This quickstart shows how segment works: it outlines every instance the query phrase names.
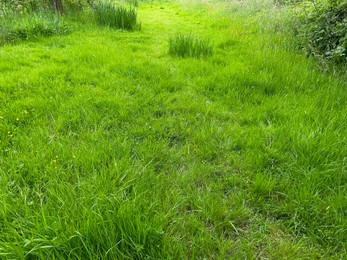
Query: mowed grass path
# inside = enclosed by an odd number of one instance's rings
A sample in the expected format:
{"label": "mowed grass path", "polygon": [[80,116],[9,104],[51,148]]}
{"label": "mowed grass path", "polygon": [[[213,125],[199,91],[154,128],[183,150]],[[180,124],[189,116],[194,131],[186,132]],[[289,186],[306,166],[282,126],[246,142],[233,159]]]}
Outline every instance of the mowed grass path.
{"label": "mowed grass path", "polygon": [[[322,75],[313,62],[283,49],[281,37],[260,31],[256,13],[243,13],[232,6],[204,5],[192,5],[172,3],[141,3],[138,13],[143,25],[140,32],[122,32],[96,27],[88,23],[69,34],[0,48],[0,259],[7,259],[288,259],[346,258],[347,242],[347,103],[346,78]],[[168,56],[168,38],[178,32],[191,33],[214,41],[214,56],[203,59],[179,59]]]}

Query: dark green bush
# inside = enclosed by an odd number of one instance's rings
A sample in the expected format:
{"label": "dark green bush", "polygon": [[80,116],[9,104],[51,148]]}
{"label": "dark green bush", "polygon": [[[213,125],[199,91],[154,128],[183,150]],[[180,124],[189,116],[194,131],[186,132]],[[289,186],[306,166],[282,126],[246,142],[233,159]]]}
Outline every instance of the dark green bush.
{"label": "dark green bush", "polygon": [[337,1],[324,2],[322,1],[314,1],[312,2],[304,2],[297,10],[299,21],[297,31],[303,45],[306,49],[308,55],[317,56],[322,57],[337,63],[346,62],[347,52],[347,2]]}

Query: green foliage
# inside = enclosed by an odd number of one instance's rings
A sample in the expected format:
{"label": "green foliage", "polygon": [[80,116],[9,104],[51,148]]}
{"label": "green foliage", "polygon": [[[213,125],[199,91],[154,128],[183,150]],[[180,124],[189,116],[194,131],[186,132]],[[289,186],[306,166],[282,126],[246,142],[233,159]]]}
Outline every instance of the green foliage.
{"label": "green foliage", "polygon": [[50,7],[51,3],[47,0],[3,0],[1,8],[8,8],[18,12],[39,11],[45,9],[43,10],[48,10]]}
{"label": "green foliage", "polygon": [[139,5],[139,0],[127,0],[127,4],[128,2],[129,4],[135,6],[133,7],[138,7]]}
{"label": "green foliage", "polygon": [[299,18],[297,26],[298,35],[301,40],[303,47],[305,47],[308,55],[310,55],[322,57],[337,63],[347,62],[347,2],[335,1],[326,2],[318,0],[319,1],[307,2],[302,3],[296,10],[297,15]]}
{"label": "green foliage", "polygon": [[42,36],[48,36],[65,34],[69,32],[69,28],[62,18],[56,15],[49,12],[44,11],[36,12],[30,12],[24,9],[18,9],[18,7],[14,10],[7,7],[3,7],[1,11],[2,15],[0,17],[0,45],[7,43],[12,43],[18,40],[31,40],[36,39]]}
{"label": "green foliage", "polygon": [[88,7],[89,7],[92,2],[92,0],[62,0],[64,11],[65,12],[69,13],[72,12],[80,11]]}
{"label": "green foliage", "polygon": [[[18,8],[18,6],[23,9],[27,9],[33,11],[39,11],[43,9],[52,11],[52,0],[3,0],[3,4],[14,8]],[[83,10],[84,9],[92,4],[94,0],[62,0],[62,4],[64,9],[64,12],[69,13]]]}
{"label": "green foliage", "polygon": [[134,7],[127,8],[123,6],[117,6],[110,1],[97,1],[93,7],[97,22],[101,25],[108,26],[113,28],[129,30],[132,31],[141,29],[141,24],[137,22],[137,13]]}
{"label": "green foliage", "polygon": [[201,39],[190,34],[188,35],[179,34],[169,39],[169,53],[170,55],[184,58],[187,57],[192,57],[197,58],[205,56],[211,56],[213,53],[213,45],[210,41]]}
{"label": "green foliage", "polygon": [[112,1],[118,5],[122,5],[126,4],[129,5],[136,7],[140,6],[139,5],[139,0],[114,0]]}

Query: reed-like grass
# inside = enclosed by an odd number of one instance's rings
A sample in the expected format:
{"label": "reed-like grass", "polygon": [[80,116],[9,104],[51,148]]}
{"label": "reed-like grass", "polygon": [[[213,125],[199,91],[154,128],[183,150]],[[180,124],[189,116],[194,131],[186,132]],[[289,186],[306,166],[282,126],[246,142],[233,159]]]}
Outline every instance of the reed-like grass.
{"label": "reed-like grass", "polygon": [[31,12],[27,10],[20,11],[12,9],[3,5],[1,12],[0,19],[0,45],[3,45],[7,43],[12,43],[16,42],[20,40],[32,40],[37,39],[40,37],[45,37],[55,35],[60,35],[68,33],[71,29],[69,27],[62,17],[54,14],[47,11]]}
{"label": "reed-like grass", "polygon": [[116,6],[113,2],[107,1],[97,1],[94,6],[94,11],[96,18],[97,23],[101,25],[111,27],[111,28],[122,29],[132,31],[141,29],[141,24],[137,20],[137,13],[135,8],[131,6],[127,8],[128,7],[122,6]]}
{"label": "reed-like grass", "polygon": [[170,55],[184,58],[187,57],[199,58],[202,57],[211,56],[213,53],[213,45],[210,41],[198,38],[199,37],[194,36],[191,34],[186,35],[180,34],[177,35],[169,39],[169,53]]}

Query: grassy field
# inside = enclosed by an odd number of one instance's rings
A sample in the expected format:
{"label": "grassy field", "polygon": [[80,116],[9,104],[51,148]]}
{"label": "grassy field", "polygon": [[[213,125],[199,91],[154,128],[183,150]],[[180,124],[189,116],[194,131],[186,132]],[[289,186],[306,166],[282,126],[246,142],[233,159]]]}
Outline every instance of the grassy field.
{"label": "grassy field", "polygon": [[[321,72],[316,63],[292,51],[286,44],[291,40],[280,25],[272,20],[280,10],[260,3],[204,2],[140,2],[138,13],[142,29],[134,32],[117,31],[90,23],[76,24],[69,34],[33,40],[0,47],[0,259],[344,259],[347,255],[347,76]],[[213,56],[196,58],[180,58],[169,55],[169,39],[178,34],[193,35],[213,42]]]}

